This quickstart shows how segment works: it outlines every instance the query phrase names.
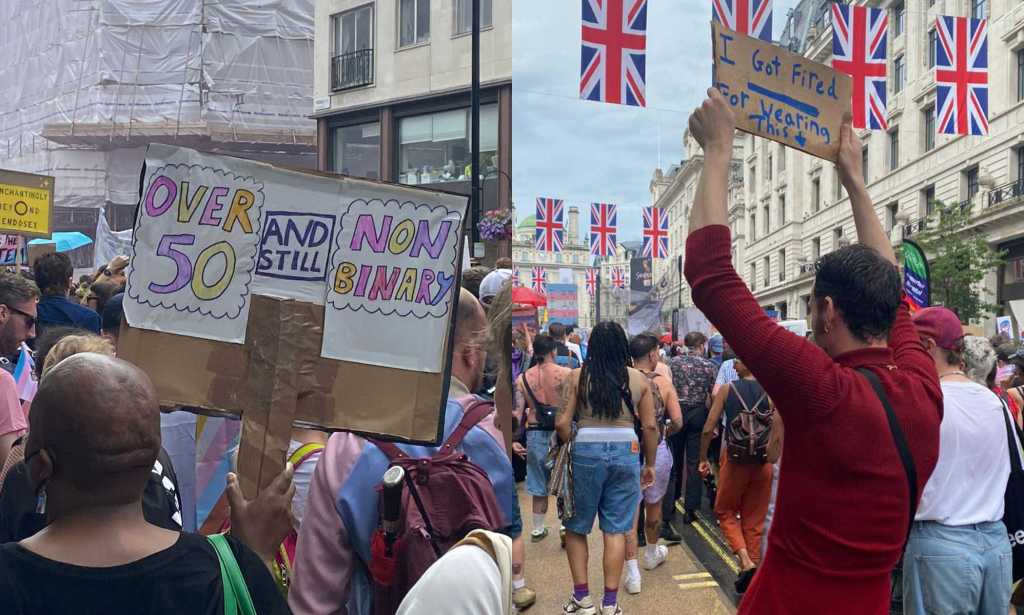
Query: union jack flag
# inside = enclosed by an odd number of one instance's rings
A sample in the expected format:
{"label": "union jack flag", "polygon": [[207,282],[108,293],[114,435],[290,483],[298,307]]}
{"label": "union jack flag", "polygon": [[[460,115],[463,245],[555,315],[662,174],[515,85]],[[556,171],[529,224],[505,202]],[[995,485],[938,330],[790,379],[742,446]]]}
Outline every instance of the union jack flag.
{"label": "union jack flag", "polygon": [[643,234],[642,257],[666,258],[668,254],[668,227],[669,221],[668,212],[656,207],[646,207],[642,209],[643,221]]}
{"label": "union jack flag", "polygon": [[887,29],[888,17],[885,9],[875,9],[862,6],[851,6],[832,3],[833,29],[833,68],[852,76],[852,119],[854,128],[887,129],[886,109],[887,41]]}
{"label": "union jack flag", "polygon": [[564,241],[563,200],[542,197],[538,197],[535,227],[535,249],[540,251],[561,253]]}
{"label": "union jack flag", "polygon": [[746,35],[770,42],[772,41],[772,0],[713,0],[713,18],[727,28]]}
{"label": "union jack flag", "polygon": [[586,271],[586,290],[589,296],[593,296],[596,294],[597,278],[597,270],[593,268],[588,268]]}
{"label": "union jack flag", "polygon": [[512,277],[513,287],[520,287],[521,285],[519,272],[519,268],[513,264],[512,273]]}
{"label": "union jack flag", "polygon": [[936,20],[936,42],[935,63],[937,129],[940,134],[987,135],[989,127],[987,116],[988,101],[987,20],[979,20],[962,17],[939,16]]}
{"label": "union jack flag", "polygon": [[621,267],[615,267],[612,271],[611,277],[611,281],[614,288],[622,289],[625,288],[625,275]]}
{"label": "union jack flag", "polygon": [[532,287],[534,291],[542,295],[546,295],[546,270],[542,267],[532,267]]}
{"label": "union jack flag", "polygon": [[645,107],[646,21],[646,0],[582,0],[582,33],[580,99]]}
{"label": "union jack flag", "polygon": [[614,255],[616,248],[617,218],[616,205],[607,203],[592,203],[590,218],[590,254],[598,256],[609,256]]}

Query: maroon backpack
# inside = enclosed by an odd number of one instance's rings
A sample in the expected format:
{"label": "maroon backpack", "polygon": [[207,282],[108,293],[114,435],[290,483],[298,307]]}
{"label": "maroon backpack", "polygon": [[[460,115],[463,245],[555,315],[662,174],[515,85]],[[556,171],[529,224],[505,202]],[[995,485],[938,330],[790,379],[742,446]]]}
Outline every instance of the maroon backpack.
{"label": "maroon backpack", "polygon": [[484,418],[494,411],[493,401],[475,399],[464,405],[464,415],[454,431],[431,458],[411,458],[393,443],[370,440],[389,458],[391,466],[398,465],[405,469],[405,479],[401,497],[402,507],[397,538],[386,555],[381,528],[375,533],[371,547],[372,560],[369,566],[374,587],[374,612],[378,615],[393,615],[407,592],[437,559],[474,529],[498,530],[506,524],[491,481],[487,474],[458,449],[465,435]]}

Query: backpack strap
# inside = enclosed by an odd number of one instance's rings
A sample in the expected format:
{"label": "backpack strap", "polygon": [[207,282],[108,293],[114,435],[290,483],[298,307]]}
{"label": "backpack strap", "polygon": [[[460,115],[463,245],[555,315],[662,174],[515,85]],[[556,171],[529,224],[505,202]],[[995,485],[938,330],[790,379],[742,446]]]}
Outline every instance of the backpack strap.
{"label": "backpack strap", "polygon": [[[525,389],[530,399],[533,403],[535,410],[537,407],[538,401],[528,381],[527,374],[528,370],[523,372],[522,377],[524,384]],[[540,368],[538,365],[538,373],[540,373]]]}
{"label": "backpack strap", "polygon": [[322,451],[325,447],[325,445],[321,443],[314,442],[304,444],[294,451],[289,457],[288,462],[292,463],[293,467],[297,469],[301,465],[317,452]]}
{"label": "backpack strap", "polygon": [[754,410],[749,406],[741,394],[739,390],[735,385],[735,382],[730,382],[729,387],[738,399],[745,410],[749,413],[753,413],[766,397],[766,392],[763,393],[753,405]]}
{"label": "backpack strap", "polygon": [[460,445],[465,435],[483,419],[494,411],[494,402],[489,400],[482,399],[474,397],[470,397],[471,401],[467,404],[462,402],[465,400],[459,400],[460,405],[464,407],[464,414],[457,427],[443,444],[438,452],[440,454],[447,453],[456,448]]}
{"label": "backpack strap", "polygon": [[915,518],[918,502],[918,492],[916,467],[903,431],[884,389],[877,375],[869,369],[861,367],[857,369],[869,382],[884,408],[887,416],[889,427],[905,472],[908,484],[910,497],[909,506],[909,519],[907,537],[904,542],[905,547]]}

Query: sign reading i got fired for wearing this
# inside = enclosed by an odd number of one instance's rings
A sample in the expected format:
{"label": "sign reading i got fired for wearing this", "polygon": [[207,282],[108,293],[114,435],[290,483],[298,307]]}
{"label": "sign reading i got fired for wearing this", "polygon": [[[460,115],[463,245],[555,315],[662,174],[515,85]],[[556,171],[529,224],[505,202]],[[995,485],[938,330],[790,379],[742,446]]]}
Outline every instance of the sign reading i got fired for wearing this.
{"label": "sign reading i got fired for wearing this", "polygon": [[13,171],[0,170],[0,231],[31,237],[50,238],[52,229],[52,221],[54,178],[49,176],[37,175]]}
{"label": "sign reading i got fired for wearing this", "polygon": [[850,110],[851,82],[849,76],[771,44],[724,28],[716,22],[712,24],[714,64],[713,82],[733,108],[739,129],[807,152],[815,156],[833,161],[837,160],[840,129],[843,115]]}

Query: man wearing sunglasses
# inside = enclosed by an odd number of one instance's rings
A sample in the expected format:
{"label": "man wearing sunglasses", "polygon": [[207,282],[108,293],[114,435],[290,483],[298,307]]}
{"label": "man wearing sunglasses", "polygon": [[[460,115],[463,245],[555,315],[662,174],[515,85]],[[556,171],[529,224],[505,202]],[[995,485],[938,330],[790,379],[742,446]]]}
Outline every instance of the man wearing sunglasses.
{"label": "man wearing sunglasses", "polygon": [[[35,284],[19,274],[0,272],[0,356],[12,356],[18,352],[23,342],[34,338],[37,313],[36,308],[39,292]],[[0,465],[6,460],[12,446],[27,428],[27,421],[19,398],[15,381],[10,372],[0,368]]]}

